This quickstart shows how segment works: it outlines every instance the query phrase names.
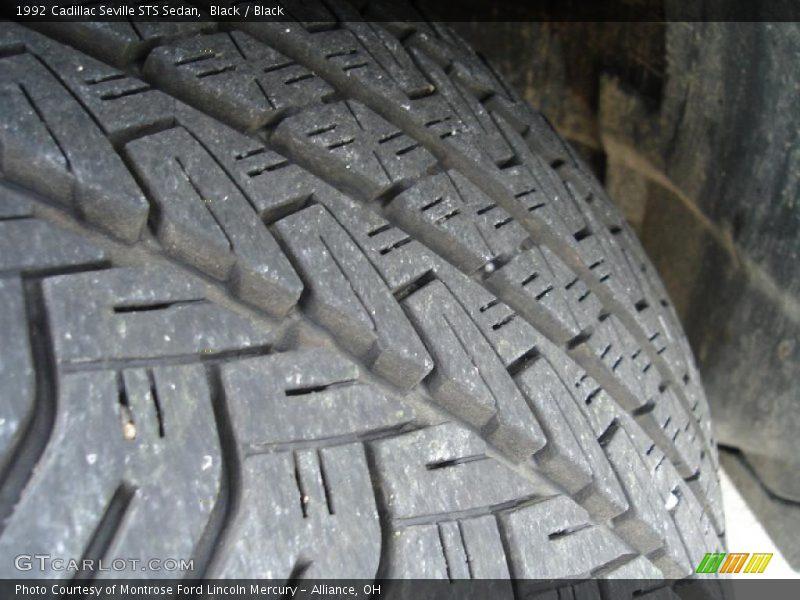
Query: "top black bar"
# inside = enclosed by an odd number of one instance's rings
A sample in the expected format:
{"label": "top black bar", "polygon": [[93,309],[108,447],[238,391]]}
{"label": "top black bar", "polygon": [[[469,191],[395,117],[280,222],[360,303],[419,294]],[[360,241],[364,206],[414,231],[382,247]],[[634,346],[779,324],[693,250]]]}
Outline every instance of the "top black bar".
{"label": "top black bar", "polygon": [[411,8],[393,0],[299,0],[217,1],[184,2],[177,0],[38,0],[13,0],[0,3],[1,18],[23,21],[200,21],[218,20],[225,21],[329,22],[358,20],[379,21],[408,21],[477,22],[485,21],[628,22],[725,21],[730,22],[779,22],[800,21],[800,0],[414,0]]}

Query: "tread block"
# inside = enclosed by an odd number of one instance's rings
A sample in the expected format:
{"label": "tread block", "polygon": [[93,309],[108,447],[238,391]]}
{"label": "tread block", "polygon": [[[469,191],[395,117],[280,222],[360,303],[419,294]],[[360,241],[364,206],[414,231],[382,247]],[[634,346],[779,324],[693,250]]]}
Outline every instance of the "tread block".
{"label": "tread block", "polygon": [[[455,170],[446,171],[455,189],[463,202],[475,209],[473,219],[477,222],[477,226],[484,234],[486,242],[491,248],[493,257],[508,256],[513,254],[530,242],[530,234],[518,221],[512,218],[506,210],[495,202],[461,173]],[[529,208],[537,206],[533,204]]]}
{"label": "tread block", "polygon": [[[458,525],[465,550],[470,577],[474,579],[505,579],[508,575],[508,566],[497,524],[496,517],[491,517],[487,515],[459,521]],[[499,593],[504,591],[511,597],[512,589],[508,588],[500,588]]]}
{"label": "tread block", "polygon": [[436,163],[434,157],[418,143],[359,102],[348,100],[318,107],[313,107],[285,119],[277,126],[271,139],[279,148],[311,165],[315,169],[330,173],[334,181],[340,181],[371,198],[378,197],[400,182],[413,179],[424,173]]}
{"label": "tread block", "polygon": [[691,569],[671,517],[667,511],[664,502],[653,488],[649,471],[641,460],[624,427],[619,427],[606,445],[606,452],[625,488],[630,502],[630,509],[614,519],[615,529],[619,531],[643,554],[648,554],[660,548],[665,547],[666,558],[673,563],[671,570],[685,576]]}
{"label": "tread block", "polygon": [[[446,107],[447,117],[454,125],[458,123],[465,131],[465,135],[454,135],[440,134],[439,137],[447,143],[456,145],[463,151],[473,155],[475,159],[495,165],[501,164],[514,159],[515,155],[492,117],[486,110],[479,100],[469,93],[461,86],[451,80],[440,66],[414,47],[409,52],[420,71],[426,75],[436,89],[436,94],[422,99],[421,103],[431,103],[434,99]],[[425,124],[429,128],[430,118]],[[437,113],[443,108],[437,107]]]}
{"label": "tread block", "polygon": [[[560,292],[555,296],[568,305],[568,309],[580,330],[584,330],[596,326],[598,317],[603,311],[603,305],[599,301],[596,295],[576,276],[575,272],[571,269],[549,248],[544,246],[535,248],[541,252],[541,259],[547,266],[553,277],[552,284]],[[603,259],[598,259],[594,264],[600,269],[604,266]]]}
{"label": "tread block", "polygon": [[403,303],[411,320],[420,332],[434,359],[436,366],[428,380],[429,389],[435,400],[448,410],[482,431],[492,443],[518,460],[523,460],[545,445],[545,437],[524,399],[496,353],[455,297],[441,281],[433,281],[407,298]]}
{"label": "tread block", "polygon": [[689,481],[689,487],[699,497],[709,519],[713,525],[716,531],[721,533],[725,531],[725,523],[722,499],[722,494],[719,480],[715,475],[715,470],[710,458],[706,453],[701,459],[697,477]]}
{"label": "tread block", "polygon": [[383,281],[350,235],[323,206],[314,205],[281,220],[275,226],[304,278],[309,284],[308,309],[313,318],[336,335],[349,349],[369,363],[374,371],[401,388],[408,389],[417,384],[432,369],[431,359],[408,320]]}
{"label": "tread block", "polygon": [[[69,375],[60,379],[58,403],[59,411],[49,443],[14,512],[8,520],[0,541],[0,556],[15,556],[21,543],[32,552],[49,553],[58,542],[66,556],[81,556],[120,483],[124,457],[117,387],[115,373],[109,371]],[[3,577],[13,577],[15,572],[12,561],[3,561],[0,570]],[[75,467],[81,465],[81,486],[75,486]],[[117,435],[86,435],[86,431],[107,431]],[[45,571],[41,576],[58,577],[58,573]],[[54,497],[62,500],[53,502]]]}
{"label": "tread block", "polygon": [[652,443],[648,438],[640,436],[630,436],[636,446],[641,460],[647,464],[647,471],[655,491],[660,495],[661,503],[669,513],[682,544],[681,548],[688,558],[688,570],[683,562],[674,560],[682,551],[671,547],[675,539],[671,536],[666,537],[667,545],[664,551],[657,552],[652,556],[654,563],[658,565],[667,577],[681,577],[690,575],[705,553],[721,550],[723,545],[716,533],[698,497],[693,494],[688,485],[670,461],[666,460],[663,454],[653,447],[645,449],[647,445]]}
{"label": "tread block", "polygon": [[196,354],[209,357],[221,352],[263,346],[274,342],[271,332],[239,315],[205,300],[205,284],[169,267],[151,266],[114,269],[107,271],[52,277],[44,282],[44,293],[49,315],[56,358],[59,363],[79,363],[191,355]]}
{"label": "tread block", "polygon": [[564,496],[543,500],[534,504],[502,513],[499,517],[502,532],[506,540],[506,547],[510,549],[510,560],[515,577],[530,579],[580,578],[590,577],[595,570],[627,556],[633,556],[632,550],[605,530],[592,525],[586,511]]}
{"label": "tread block", "polygon": [[501,301],[484,287],[455,269],[437,265],[436,272],[437,276],[455,296],[462,300],[464,308],[494,349],[506,368],[517,369],[514,363],[518,365],[524,364],[526,354],[546,342],[546,338],[509,306]]}
{"label": "tread block", "polygon": [[[480,58],[458,34],[436,22],[427,27],[421,23],[409,23],[410,32],[396,28],[395,35],[404,38],[404,43],[420,50],[438,64],[454,82],[480,101],[493,116],[499,116],[524,138],[535,155],[541,157],[548,163],[568,156],[564,144],[544,117],[525,102],[519,100],[513,90],[496,74],[491,65]],[[409,16],[405,20],[420,21]],[[387,28],[392,29],[394,24],[387,24]]]}
{"label": "tread block", "polygon": [[169,252],[218,279],[231,278],[234,292],[244,300],[267,309],[274,314],[285,314],[296,302],[302,290],[302,284],[266,227],[258,221],[257,216],[247,200],[216,161],[186,129],[175,128],[136,140],[126,145],[125,150],[135,172],[158,207],[157,228],[158,237]]}
{"label": "tread block", "polygon": [[[200,364],[174,367],[158,367],[148,371],[144,369],[126,369],[122,373],[129,404],[129,414],[136,426],[136,440],[123,443],[136,445],[137,456],[126,462],[124,484],[130,487],[133,495],[107,554],[110,559],[137,556],[193,556],[213,514],[222,488],[223,459],[204,368]],[[131,568],[119,575],[128,578],[138,576],[137,571]],[[153,527],[159,528],[160,536],[153,536]]]}
{"label": "tread block", "polygon": [[[647,378],[643,385],[646,395],[654,395],[653,388],[664,379],[679,384],[679,380],[691,370],[692,355],[675,314],[665,302],[666,293],[654,270],[650,265],[640,244],[627,226],[620,224],[621,218],[615,213],[610,200],[600,186],[583,172],[587,170],[577,162],[563,165],[558,170],[572,196],[579,199],[577,206],[594,235],[579,244],[584,263],[604,259],[602,269],[607,275],[599,278],[620,304],[627,307],[626,322],[633,321],[639,330],[637,336],[647,338],[648,342],[634,340],[630,325],[623,326],[619,317],[615,326],[621,340],[645,365]],[[702,436],[690,431],[692,438],[691,444],[685,438],[677,444],[677,452],[689,455],[704,451],[711,455],[712,461],[716,461],[716,450],[707,443],[713,438],[707,411],[707,405],[697,384],[698,376],[682,380],[684,385],[676,385],[675,390],[683,399],[678,402],[676,415],[684,416],[695,412]],[[585,243],[595,239],[590,248]],[[663,299],[657,303],[652,298]]]}
{"label": "tread block", "polygon": [[506,264],[485,279],[487,287],[519,308],[521,313],[532,322],[544,329],[547,336],[556,343],[565,343],[581,331],[571,311],[565,309],[565,301],[560,288],[541,249],[534,247],[516,255]]}
{"label": "tread block", "polygon": [[[676,527],[684,544],[691,565],[698,565],[706,552],[719,552],[724,550],[723,544],[717,536],[713,526],[687,485],[676,475],[673,468],[671,473],[670,468],[665,462],[663,468],[656,471],[655,478],[668,484],[670,491],[677,499],[677,504],[672,508],[671,512]],[[661,489],[665,489],[662,484]]]}
{"label": "tread block", "polygon": [[[182,37],[216,28],[216,24],[204,22],[162,21],[121,21],[119,22],[68,22],[50,23],[35,23],[37,28],[70,44],[80,47],[94,56],[111,62],[117,66],[125,66],[141,58],[154,46],[174,38]],[[174,6],[183,4],[174,0],[170,0],[167,4]]]}
{"label": "tread block", "polygon": [[[389,553],[393,559],[386,577],[400,579],[448,579],[452,581],[476,579],[509,580],[509,574],[502,543],[494,514],[475,517],[442,521],[435,524],[416,525],[397,529],[389,538]],[[492,581],[491,588],[493,598],[514,598],[510,581]],[[452,589],[452,598],[463,597],[464,588]],[[438,587],[436,597],[451,597]],[[403,587],[403,582],[397,582],[399,588]],[[426,560],[419,560],[422,555]]]}
{"label": "tread block", "polygon": [[655,399],[653,410],[651,414],[659,425],[664,435],[671,440],[681,459],[681,463],[675,465],[684,477],[689,477],[701,470],[701,450],[695,442],[696,430],[696,425],[693,421],[692,417],[682,410],[673,390],[668,387]]}
{"label": "tread block", "polygon": [[33,413],[35,401],[35,374],[32,360],[23,287],[19,278],[2,278],[0,282],[0,305],[3,309],[0,313],[0,336],[4,341],[0,346],[0,388],[4,400],[0,404],[0,472],[7,465],[13,451]]}
{"label": "tread block", "polygon": [[137,240],[148,216],[148,203],[108,140],[85,111],[38,60],[29,53],[5,57],[0,62],[0,92],[4,96],[3,104],[9,108],[0,114],[0,144],[2,151],[0,162],[7,177],[74,207],[92,223],[127,241]]}
{"label": "tread block", "polygon": [[5,220],[22,218],[32,216],[33,212],[33,204],[28,198],[17,192],[0,184],[0,220]]}
{"label": "tread block", "polygon": [[[3,82],[0,92],[5,109],[0,123],[1,163],[6,177],[48,196],[55,198],[69,205],[73,204],[73,178],[69,172],[69,163],[66,155],[44,121],[38,116],[39,106],[35,105],[27,87],[20,87],[17,81],[21,66],[36,67],[28,56],[9,57],[0,62],[0,76]],[[12,63],[12,58],[23,65]]]}
{"label": "tread block", "polygon": [[542,492],[530,482],[486,454],[487,446],[477,435],[454,423],[447,423],[426,429],[371,443],[382,495],[387,510],[394,521],[412,524],[419,521],[432,522],[448,518],[451,513],[489,514],[500,507],[529,501]]}
{"label": "tread block", "polygon": [[[353,80],[354,84],[376,86],[388,92],[394,92],[397,88],[405,96],[414,96],[430,93],[432,86],[413,66],[410,58],[404,48],[382,28],[366,23],[360,23],[363,19],[352,13],[353,9],[343,2],[329,3],[335,14],[328,13],[324,20],[341,21],[345,28],[338,28],[321,31],[313,35],[307,35],[302,26],[286,27],[284,23],[242,23],[240,28],[257,38],[268,41],[277,37],[291,37],[322,55],[329,66]],[[309,3],[308,6],[327,7],[324,3]]]}
{"label": "tread block", "polygon": [[76,267],[84,265],[97,265],[105,263],[108,258],[107,252],[77,234],[42,220],[33,218],[25,218],[0,221],[0,272],[15,271],[26,273],[45,272],[52,269]]}
{"label": "tread block", "polygon": [[[393,557],[388,575],[393,578],[401,580],[405,578],[434,579],[448,579],[448,566],[437,524],[428,524],[409,527],[395,532],[389,546]],[[427,560],[419,560],[419,556],[424,556]]]}
{"label": "tread block", "polygon": [[432,241],[432,246],[435,250],[462,269],[472,273],[492,258],[492,251],[482,231],[469,213],[476,210],[466,204],[458,194],[447,174],[438,174],[431,177],[425,178],[393,199],[385,209],[387,214],[407,232],[412,232],[420,238]]}
{"label": "tread block", "polygon": [[[244,24],[243,28],[259,39],[310,58],[316,71],[327,73],[341,89],[352,91],[357,89],[401,107],[408,116],[424,126],[448,145],[454,144],[480,162],[501,162],[512,157],[501,135],[490,127],[491,118],[474,98],[469,97],[449,83],[446,76],[437,65],[412,49],[408,50],[396,42],[386,43],[387,36],[382,27],[371,26],[362,28],[347,22],[353,20],[341,15],[340,20],[347,23],[343,28],[311,33],[303,30],[302,26],[290,28]],[[425,84],[419,86],[406,86],[395,74],[396,65],[410,65],[408,72]],[[381,52],[383,46],[394,56],[394,61],[378,61],[370,59]],[[379,35],[378,41],[366,34],[368,30]],[[335,14],[351,14],[337,7]]]}
{"label": "tread block", "polygon": [[591,338],[587,341],[587,346],[616,378],[627,383],[626,387],[640,399],[642,405],[649,399],[656,397],[662,380],[649,355],[636,341],[625,327],[619,321],[616,315],[611,314],[595,324]]}
{"label": "tread block", "polygon": [[[558,398],[569,395],[550,366],[545,360],[537,359],[518,376],[516,380],[543,429],[548,443],[534,455],[538,464],[549,476],[574,493],[588,485],[592,479],[591,467],[586,459],[571,427],[562,412]],[[584,432],[588,431],[588,426],[584,426]]]}
{"label": "tread block", "polygon": [[362,438],[372,433],[398,429],[413,421],[413,412],[375,387],[359,382],[359,368],[354,364],[341,358],[332,356],[328,350],[315,349],[244,360],[225,365],[222,370],[222,379],[225,391],[231,402],[232,419],[240,441],[253,450],[293,442],[352,437]]}
{"label": "tread block", "polygon": [[[633,598],[639,596],[642,589],[646,589],[648,585],[654,585],[653,582],[664,578],[663,574],[646,557],[638,556],[618,566],[603,570],[599,576],[608,581],[601,581],[600,588],[611,598],[629,597]],[[645,580],[640,584],[635,580]]]}
{"label": "tread block", "polygon": [[166,127],[172,122],[175,100],[153,88],[147,83],[103,62],[91,58],[84,54],[19,25],[11,25],[2,31],[1,36],[19,41],[44,64],[51,70],[57,73],[60,80],[78,99],[81,104],[98,123],[115,147],[121,142],[146,130]]}
{"label": "tread block", "polygon": [[293,573],[300,578],[334,578],[346,573],[360,579],[371,579],[375,577],[381,552],[381,532],[367,464],[362,444],[355,443],[312,451],[285,452],[250,456],[243,463],[242,499],[232,519],[226,541],[227,547],[213,570],[213,577],[236,578],[272,578],[289,579]]}
{"label": "tread block", "polygon": [[[326,52],[326,57],[332,63],[336,63],[344,72],[349,72],[358,77],[371,78],[374,83],[379,83],[387,74],[392,83],[400,88],[409,96],[423,95],[430,92],[432,87],[430,83],[414,66],[411,58],[401,44],[382,27],[376,27],[362,20],[352,7],[340,0],[335,0],[330,5],[335,16],[344,22],[347,30],[352,36],[343,31],[331,32],[325,36],[328,47],[332,49],[334,41],[338,42],[339,50],[332,52]],[[363,63],[368,63],[361,67],[353,67]]]}
{"label": "tread block", "polygon": [[473,96],[480,97],[504,92],[503,83],[494,76],[484,63],[469,47],[468,43],[453,31],[434,22],[428,24],[430,29],[418,26],[422,24],[408,24],[416,27],[406,44],[423,51],[430,58],[443,69],[450,72],[452,79],[466,86]]}
{"label": "tread block", "polygon": [[325,182],[261,143],[245,136],[188,107],[178,105],[175,116],[205,147],[214,152],[214,157],[241,189],[264,222],[272,223],[313,203],[322,204],[339,221],[369,258],[393,292],[421,276],[431,268],[431,253],[421,244],[400,230],[391,226],[382,218],[335,189]]}
{"label": "tread block", "polygon": [[496,170],[497,176],[518,204],[535,219],[547,226],[549,232],[576,250],[579,245],[573,234],[583,229],[587,224],[569,200],[568,192],[559,178],[541,157],[525,152],[524,147],[518,144],[515,149],[521,153],[520,164]]}
{"label": "tread block", "polygon": [[308,201],[319,185],[324,185],[311,174],[261,142],[223,125],[214,119],[192,108],[179,103],[175,108],[175,118],[215,160],[245,196],[262,221],[271,223],[303,206]]}
{"label": "tread block", "polygon": [[414,287],[416,282],[429,276],[435,265],[437,270],[442,261],[420,242],[404,231],[388,222],[385,218],[320,180],[308,174],[303,189],[307,190],[311,201],[321,203],[351,235],[356,244],[360,247],[393,294],[403,295],[404,291]]}
{"label": "tread block", "polygon": [[445,522],[437,524],[441,544],[448,567],[448,574],[451,579],[460,579],[469,578],[470,573],[465,544],[459,530],[459,524],[456,522]]}
{"label": "tread block", "polygon": [[397,195],[385,208],[386,214],[406,231],[427,242],[431,247],[450,262],[468,273],[472,273],[489,262],[496,256],[517,248],[529,235],[502,209],[473,187],[457,171],[448,171],[423,179],[410,188]]}
{"label": "tread block", "polygon": [[[537,460],[544,463],[544,467],[572,480],[563,482],[574,487],[586,483],[579,493],[580,502],[597,519],[610,518],[623,512],[628,508],[628,503],[619,481],[596,437],[572,394],[566,387],[556,369],[546,359],[541,358],[515,378],[520,388],[532,404],[541,423],[547,423],[552,431],[546,431],[549,442],[543,450],[544,456],[536,456]],[[543,351],[547,353],[547,347],[543,346]]]}
{"label": "tread block", "polygon": [[254,130],[273,121],[289,108],[293,109],[319,101],[333,91],[329,85],[302,66],[292,61],[277,51],[238,31],[178,40],[172,44],[154,49],[148,56],[144,68],[145,75],[168,92],[187,99],[189,103],[202,105],[203,109],[234,126],[247,130]]}
{"label": "tread block", "polygon": [[[222,463],[212,407],[202,366],[159,367],[146,373],[140,368],[119,373],[104,371],[63,375],[60,380],[58,406],[53,435],[0,539],[0,555],[11,556],[22,546],[34,553],[49,553],[58,548],[68,556],[82,557],[95,535],[110,535],[112,540],[104,558],[155,556],[191,557],[214,510],[221,488]],[[14,572],[12,562],[2,564],[0,573],[9,578]],[[135,435],[124,436],[123,424],[135,422]],[[63,577],[68,571],[44,571],[51,578]],[[163,421],[163,437],[158,430],[156,411]],[[77,466],[81,466],[79,487],[75,485]],[[153,537],[153,527],[165,535]],[[106,433],[102,435],[87,435],[86,431]],[[135,572],[127,571],[120,574],[131,577]]]}

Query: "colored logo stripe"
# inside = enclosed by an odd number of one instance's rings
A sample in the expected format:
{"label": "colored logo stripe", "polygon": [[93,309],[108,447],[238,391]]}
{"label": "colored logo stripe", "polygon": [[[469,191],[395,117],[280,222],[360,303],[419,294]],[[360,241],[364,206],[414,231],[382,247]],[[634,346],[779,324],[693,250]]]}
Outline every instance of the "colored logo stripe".
{"label": "colored logo stripe", "polygon": [[[709,574],[718,573],[740,573],[744,566],[744,573],[748,573],[755,574],[764,572],[773,555],[772,553],[756,553],[752,554],[746,553],[706,553],[695,571],[698,573]],[[746,560],[750,557],[749,561]]]}
{"label": "colored logo stripe", "polygon": [[742,568],[749,554],[747,553],[730,553],[720,569],[719,573],[738,573]]}
{"label": "colored logo stripe", "polygon": [[745,569],[744,573],[763,573],[771,559],[773,555],[772,553],[753,554]]}
{"label": "colored logo stripe", "polygon": [[699,573],[716,573],[720,566],[725,556],[725,553],[706,553],[706,554],[695,572]]}

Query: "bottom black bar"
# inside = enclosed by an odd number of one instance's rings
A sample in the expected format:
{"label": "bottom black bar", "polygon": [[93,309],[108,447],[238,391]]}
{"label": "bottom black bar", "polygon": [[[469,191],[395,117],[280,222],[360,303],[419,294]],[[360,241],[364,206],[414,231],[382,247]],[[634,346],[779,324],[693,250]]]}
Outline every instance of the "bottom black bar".
{"label": "bottom black bar", "polygon": [[46,580],[0,580],[0,597],[4,600],[79,600],[96,598],[106,600],[199,600],[203,599],[238,600],[365,600],[392,599],[400,600],[451,599],[484,599],[507,598],[516,600],[529,599],[575,600],[639,598],[657,600],[669,598],[723,600],[800,598],[800,580],[752,579],[701,579],[677,581],[659,580],[583,580],[579,581],[523,580],[457,580],[452,582],[436,580],[308,580],[297,581],[261,580],[100,580],[86,582]]}

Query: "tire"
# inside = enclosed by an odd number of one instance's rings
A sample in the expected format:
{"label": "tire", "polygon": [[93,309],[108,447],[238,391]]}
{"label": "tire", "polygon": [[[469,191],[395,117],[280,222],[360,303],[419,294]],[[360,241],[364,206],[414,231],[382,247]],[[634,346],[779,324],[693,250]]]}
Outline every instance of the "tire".
{"label": "tire", "polygon": [[[72,577],[52,567],[19,573],[12,558],[22,553],[110,560],[117,557],[192,559],[192,577],[527,578],[597,577],[682,578],[691,575],[705,553],[723,549],[723,528],[715,445],[698,372],[665,290],[619,212],[561,137],[449,29],[407,12],[408,23],[366,23],[347,6],[336,4],[309,26],[292,23],[119,23],[1,24],[0,53],[2,180],[0,184],[1,344],[0,497],[0,576]],[[129,567],[114,575],[163,577]]]}

